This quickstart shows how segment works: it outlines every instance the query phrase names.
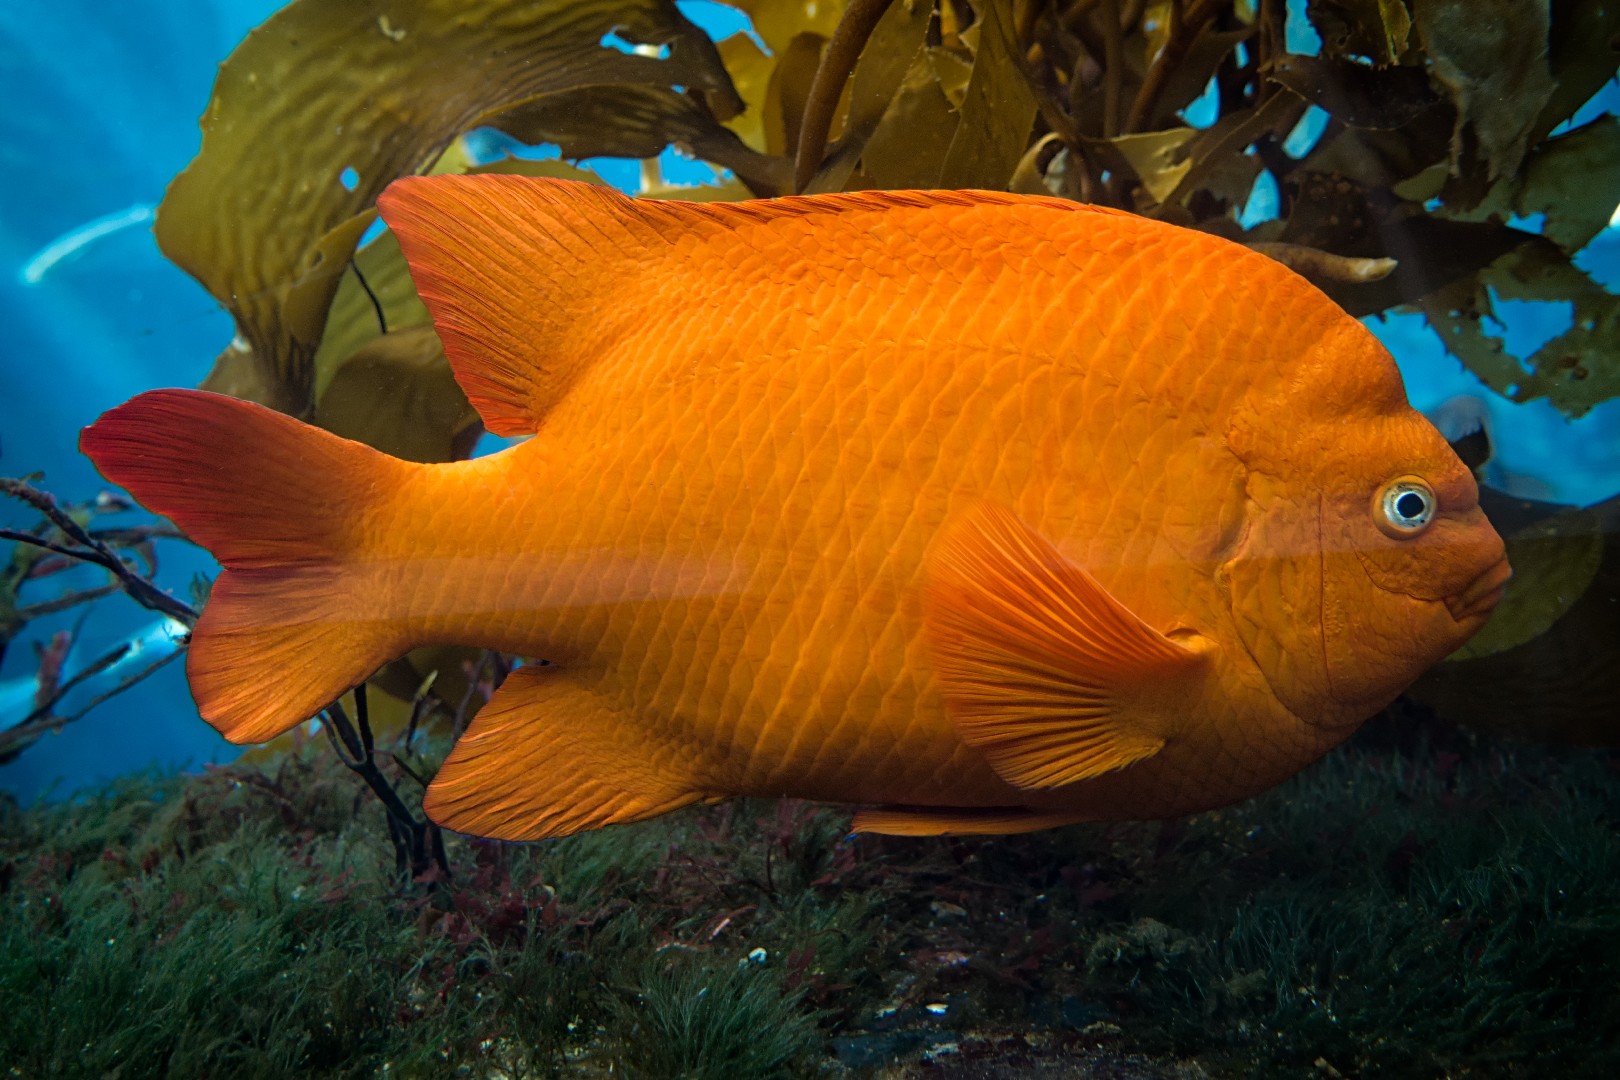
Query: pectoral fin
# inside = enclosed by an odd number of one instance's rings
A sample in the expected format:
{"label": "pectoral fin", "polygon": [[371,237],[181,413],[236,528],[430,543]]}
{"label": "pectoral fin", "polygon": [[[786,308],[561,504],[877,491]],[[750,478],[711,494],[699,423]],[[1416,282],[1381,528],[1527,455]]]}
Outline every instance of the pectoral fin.
{"label": "pectoral fin", "polygon": [[528,664],[512,673],[458,741],[424,796],[424,808],[431,820],[454,831],[501,840],[524,841],[556,837],[603,826],[644,820],[706,798],[690,755],[662,746],[616,711],[598,695],[560,671]]}
{"label": "pectoral fin", "polygon": [[925,622],[932,655],[949,710],[964,741],[980,751],[1000,777],[1021,788],[1048,788],[1088,779],[1147,758],[1162,749],[1170,717],[1205,666],[1203,656],[1153,630],[1006,508],[985,502],[950,525],[930,552],[926,569]]}

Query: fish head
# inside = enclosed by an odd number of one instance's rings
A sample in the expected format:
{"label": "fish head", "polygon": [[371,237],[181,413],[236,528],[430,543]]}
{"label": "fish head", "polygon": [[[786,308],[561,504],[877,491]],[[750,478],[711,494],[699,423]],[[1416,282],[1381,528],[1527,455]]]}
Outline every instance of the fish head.
{"label": "fish head", "polygon": [[1511,575],[1503,542],[1480,509],[1476,479],[1434,426],[1409,405],[1394,361],[1371,334],[1348,318],[1284,393],[1269,403],[1256,402],[1237,420],[1230,443],[1247,467],[1248,521],[1244,544],[1228,573],[1238,631],[1280,701],[1299,717],[1329,725],[1355,725],[1385,705],[1432,665],[1456,650],[1485,624]]}
{"label": "fish head", "polygon": [[1504,544],[1481,510],[1474,476],[1431,423],[1410,407],[1366,424],[1366,457],[1341,456],[1339,472],[1322,486],[1324,646],[1332,695],[1346,707],[1376,710],[1435,663],[1456,650],[1483,627],[1501,597],[1511,573]]}

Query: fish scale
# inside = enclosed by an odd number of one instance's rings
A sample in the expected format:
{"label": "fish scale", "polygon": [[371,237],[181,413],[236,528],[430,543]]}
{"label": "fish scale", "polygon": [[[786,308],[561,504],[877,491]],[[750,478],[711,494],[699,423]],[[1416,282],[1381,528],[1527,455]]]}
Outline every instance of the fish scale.
{"label": "fish scale", "polygon": [[[144,394],[86,429],[85,446],[106,474],[211,543],[226,572],[198,627],[187,668],[202,714],[233,739],[268,738],[413,644],[474,643],[552,662],[518,668],[472,722],[428,790],[427,811],[448,827],[514,840],[553,836],[734,795],[795,796],[870,805],[855,826],[893,832],[1013,831],[1087,819],[1168,816],[1220,805],[1272,785],[1319,756],[1481,622],[1506,564],[1455,455],[1405,403],[1392,361],[1363,329],[1290,270],[1213,236],[1054,199],[971,192],[856,193],[736,204],[649,204],[578,184],[497,175],[402,180],[381,199],[458,379],[492,431],[534,437],[480,461],[428,466],[401,463],[246,404],[178,390]],[[1410,472],[1447,494],[1434,535],[1392,539],[1375,518],[1380,487]],[[1372,583],[1352,552],[1323,551],[1323,505],[1334,506],[1333,531],[1377,548],[1379,572],[1482,598],[1453,619],[1445,603]],[[153,431],[227,431],[243,479],[199,473],[184,444]],[[273,565],[242,579],[244,551],[302,566],[296,603]],[[1369,636],[1391,643],[1388,673],[1363,671]],[[290,507],[269,549],[254,505]],[[296,507],[316,462],[324,505]],[[290,664],[301,674],[284,694],[261,693]],[[320,512],[352,524],[337,529],[300,518]]]}
{"label": "fish scale", "polygon": [[[817,405],[827,399],[812,390],[810,399],[791,398],[784,402],[780,410],[768,416],[766,431],[781,431],[792,422],[814,429],[841,414],[861,416],[869,414],[861,402],[842,402],[829,417]],[[955,456],[961,459],[989,462],[998,472],[1002,461],[998,448],[1016,443],[1017,432],[1022,428],[1023,414],[1030,411],[1018,396],[1003,396],[989,403],[1004,410],[1011,402],[1020,422],[1016,424],[988,425],[984,438],[992,447],[969,446]],[[807,621],[832,629],[840,641],[847,639],[851,622],[846,612],[824,612],[825,598],[836,586],[836,582],[822,583],[778,578],[784,588],[801,597],[800,603],[818,608]],[[863,742],[888,729],[883,716],[855,710],[840,710],[826,741],[832,745],[849,745],[852,740],[858,755],[865,759]],[[626,377],[612,366],[604,364],[593,378],[593,383],[580,386],[574,393],[582,409],[589,400],[593,385],[605,386],[605,395],[615,401],[626,392],[626,384],[635,388],[641,380]],[[713,663],[708,658],[683,656],[673,653],[664,656],[656,647],[637,647],[631,643],[625,653],[636,658],[635,663],[663,668],[672,665],[694,665],[700,671],[709,670]],[[709,421],[697,428],[708,433],[709,441],[726,445],[768,447],[770,439],[757,437],[744,427],[739,431]],[[801,715],[826,687],[812,685],[796,693],[789,693],[770,721],[761,722],[758,729],[766,729],[771,722],[785,722],[781,714]],[[975,299],[967,310],[947,309],[941,323],[953,318],[977,318],[987,307],[982,296],[977,296],[961,284],[947,280],[939,283],[935,290]],[[632,704],[645,713],[667,711],[674,715],[690,715],[699,708],[703,694],[681,698],[671,707],[656,699],[643,698]],[[644,411],[638,419],[637,430],[650,447],[661,443],[656,433],[661,423],[674,431],[687,426],[684,418],[678,415],[662,418],[650,416]],[[878,443],[893,439],[896,458],[903,458],[907,448],[914,448],[924,433],[914,427],[895,424],[883,430]],[[891,324],[900,323],[886,335],[884,326],[862,326],[860,330],[891,340],[906,337],[907,327],[904,321],[907,311],[893,306],[875,305],[880,315],[887,315]],[[807,385],[813,388],[837,385],[839,378],[818,379],[816,366],[807,365],[808,370],[796,370],[794,385],[801,388]],[[907,756],[907,737],[917,738],[900,726],[888,740],[890,756]],[[626,348],[645,356],[648,367],[682,367],[679,363],[670,363],[654,349],[640,350],[639,343],[632,343]],[[837,458],[835,446],[831,460],[821,469],[807,469],[813,478],[818,471],[835,478],[844,476],[848,468]],[[887,554],[897,556],[906,549],[896,536],[881,535],[878,546]],[[1015,369],[1028,365],[1028,356],[1007,352],[1003,346],[997,361]],[[679,354],[681,347],[679,322],[667,331],[665,350]],[[688,464],[703,457],[690,446],[679,446],[670,456]],[[726,388],[712,387],[716,393],[745,400],[755,392],[747,387]],[[933,774],[941,772],[941,765],[924,757],[919,763],[918,771]],[[642,461],[630,461],[623,468],[623,474],[640,475],[648,466]],[[868,393],[880,403],[887,388],[897,385],[898,379],[888,384],[868,388]],[[932,388],[921,384],[901,401],[932,395]],[[861,565],[831,558],[819,560],[815,565],[826,566],[840,565],[851,569]],[[925,337],[917,342],[917,347],[927,353],[935,352],[939,343]],[[747,736],[738,732],[725,733],[746,752],[749,741]],[[813,640],[802,650],[813,654],[830,648]],[[913,695],[902,715],[915,717],[919,715]],[[851,326],[858,320],[851,318],[845,327],[844,338],[864,336],[855,332]],[[662,299],[678,310],[684,297],[666,296]],[[768,548],[781,538],[768,535],[757,539]],[[568,426],[563,414],[554,419],[557,430]],[[858,256],[857,266],[868,269],[875,263]],[[813,459],[818,443],[806,446],[806,455]],[[582,427],[594,426],[595,420],[571,420]],[[856,459],[854,468],[866,471],[868,461]],[[1003,380],[1017,386],[1021,372]],[[875,406],[869,413],[880,416],[889,411]],[[988,486],[995,485],[994,475],[980,479]],[[916,792],[917,797],[938,796],[937,792]],[[840,696],[857,697],[860,692],[857,688]],[[815,724],[799,724],[803,730],[815,731]],[[790,497],[782,500],[784,510],[793,505]],[[846,358],[844,369],[860,366]],[[880,758],[874,764],[881,771],[887,763]],[[792,642],[793,638],[775,634],[777,640]],[[828,779],[835,784],[848,779],[834,776]],[[828,514],[821,514],[820,520],[839,520]],[[738,328],[738,337],[748,337],[746,329]],[[734,609],[733,618],[744,617],[739,609]],[[812,510],[804,516],[811,519],[819,517]],[[948,430],[940,436],[942,441],[950,439]],[[835,484],[828,483],[823,490],[835,490]],[[932,478],[921,481],[921,486],[928,487]],[[902,405],[893,409],[894,414],[905,410]],[[860,486],[858,476],[853,483],[844,486]],[[752,486],[751,480],[744,480],[743,488]],[[1006,797],[997,784],[996,795]],[[721,453],[714,456],[724,462],[726,455]],[[769,374],[767,380],[777,381],[777,375]],[[775,503],[769,491],[761,493]],[[774,519],[779,523],[786,519],[785,514]],[[774,688],[767,683],[762,689],[767,692]],[[680,278],[672,276],[668,280],[680,283]],[[948,455],[940,454],[934,460],[942,460]],[[836,651],[836,643],[832,643],[829,651]],[[683,689],[689,689],[690,683],[682,683]],[[769,264],[768,252],[761,250]],[[832,664],[829,668],[836,671],[839,665]],[[547,435],[554,430],[548,424]],[[815,544],[811,536],[806,543]],[[683,611],[690,617],[690,608]]]}

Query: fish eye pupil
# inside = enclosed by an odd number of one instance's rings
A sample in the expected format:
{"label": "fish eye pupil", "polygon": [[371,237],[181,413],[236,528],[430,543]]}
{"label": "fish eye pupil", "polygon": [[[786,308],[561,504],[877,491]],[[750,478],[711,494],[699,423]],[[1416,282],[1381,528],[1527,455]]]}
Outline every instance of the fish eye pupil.
{"label": "fish eye pupil", "polygon": [[1431,522],[1438,508],[1438,499],[1430,486],[1419,477],[1409,476],[1394,480],[1384,485],[1374,497],[1373,512],[1378,528],[1393,539],[1408,540],[1423,532]]}
{"label": "fish eye pupil", "polygon": [[1427,503],[1421,494],[1413,491],[1407,491],[1398,497],[1395,507],[1397,514],[1403,519],[1410,521],[1418,519],[1422,516],[1427,508]]}

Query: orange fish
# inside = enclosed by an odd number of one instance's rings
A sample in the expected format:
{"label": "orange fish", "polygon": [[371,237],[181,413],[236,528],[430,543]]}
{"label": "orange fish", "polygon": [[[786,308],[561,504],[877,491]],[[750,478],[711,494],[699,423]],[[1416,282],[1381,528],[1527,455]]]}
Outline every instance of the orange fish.
{"label": "orange fish", "polygon": [[1211,235],[1068,201],[984,192],[864,192],[728,204],[635,201],[604,188],[508,175],[402,179],[380,199],[461,384],[493,433],[534,437],[485,459],[427,466],[398,460],[249,403],[188,390],[155,390],[105,414],[81,439],[100,471],[212,550],[224,567],[195,631],[186,667],[201,715],[237,743],[273,738],[413,646],[461,642],[541,659],[515,670],[457,743],[425,796],[429,815],[451,829],[505,839],[547,838],[743,794],[866,804],[854,827],[894,833],[1013,832],[1084,820],[1170,817],[1225,804],[1271,787],[1323,754],[1484,623],[1509,574],[1501,541],[1478,509],[1474,478],[1406,398],[1394,362],[1371,334],[1301,278],[1270,259]]}

